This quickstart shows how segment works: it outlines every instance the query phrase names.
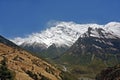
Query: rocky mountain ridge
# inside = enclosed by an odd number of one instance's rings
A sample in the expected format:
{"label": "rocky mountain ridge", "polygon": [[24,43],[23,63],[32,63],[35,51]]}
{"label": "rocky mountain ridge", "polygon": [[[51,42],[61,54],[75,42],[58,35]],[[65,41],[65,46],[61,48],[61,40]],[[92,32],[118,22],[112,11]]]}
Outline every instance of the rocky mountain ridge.
{"label": "rocky mountain ridge", "polygon": [[114,35],[110,32],[108,32],[101,28],[96,28],[94,29],[89,27],[87,32],[82,35],[81,36],[73,45],[69,50],[71,50],[68,52],[73,53],[71,52],[80,54],[83,53],[83,54],[88,53],[94,53],[98,54],[99,53],[101,54],[106,53],[104,54],[109,53],[115,54],[120,53],[120,45],[119,47],[120,43],[120,38],[115,35]]}
{"label": "rocky mountain ridge", "polygon": [[56,22],[56,24],[54,26],[47,29],[39,33],[33,33],[32,35],[28,35],[28,36],[24,38],[18,37],[11,40],[18,45],[22,45],[23,47],[26,46],[33,46],[33,48],[40,47],[41,49],[45,49],[49,47],[54,44],[57,46],[55,47],[70,47],[80,36],[86,32],[87,32],[88,28],[90,27],[94,29],[95,28],[101,28],[108,32],[110,32],[110,33],[119,37],[120,37],[119,33],[120,34],[119,30],[120,32],[120,23],[118,22],[111,22],[105,25],[91,24],[77,24],[73,22]]}

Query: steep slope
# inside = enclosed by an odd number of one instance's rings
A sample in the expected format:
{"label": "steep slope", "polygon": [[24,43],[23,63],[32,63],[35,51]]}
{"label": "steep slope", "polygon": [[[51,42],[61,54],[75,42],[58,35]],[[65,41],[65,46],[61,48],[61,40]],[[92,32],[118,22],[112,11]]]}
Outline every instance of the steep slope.
{"label": "steep slope", "polygon": [[[66,51],[69,47],[73,45],[73,44],[80,36],[86,32],[87,32],[88,28],[90,27],[94,29],[95,28],[101,28],[108,32],[109,32],[113,35],[115,35],[119,37],[120,37],[119,33],[120,29],[120,23],[118,22],[111,22],[105,25],[91,24],[77,24],[73,22],[56,22],[53,26],[47,29],[46,30],[39,33],[32,33],[34,34],[27,36],[29,37],[22,38],[18,37],[14,39],[11,40],[18,45],[19,45],[26,49],[31,51],[36,52],[39,54],[41,53],[41,57],[42,55],[44,58],[44,53],[46,53],[46,55],[50,55],[54,55],[54,54],[58,53],[59,55],[56,55],[52,57],[56,57],[60,55],[62,55],[59,53],[62,53]],[[48,52],[52,51],[51,49],[50,49],[52,45],[55,45],[53,50],[54,50],[56,50],[52,52],[54,53],[49,54]],[[62,48],[63,50],[61,51],[60,49]],[[51,56],[47,56],[49,57]]]}
{"label": "steep slope", "polygon": [[74,44],[69,50],[71,50],[68,52],[72,52],[74,54],[83,54],[90,53],[99,54],[97,53],[101,54],[106,53],[110,53],[115,54],[120,53],[120,38],[115,35],[114,35],[110,32],[103,30],[105,29],[100,28],[96,28],[94,29],[89,27],[87,32],[82,35],[81,36]]}
{"label": "steep slope", "polygon": [[17,45],[10,41],[6,39],[0,35],[0,43],[2,43],[9,46],[12,46],[15,47],[13,46],[18,47]]}
{"label": "steep slope", "polygon": [[[32,55],[28,52],[22,49],[6,39],[4,37],[0,36],[0,67],[3,65],[3,67],[6,63],[6,67],[10,70],[15,74],[15,80],[64,80],[64,77],[61,76],[64,76],[61,71],[56,68],[50,64],[43,60]],[[5,69],[7,72],[7,69],[5,68],[0,68],[0,69],[1,73],[0,71],[0,76],[5,74],[3,72]],[[0,80],[2,78],[1,76]]]}
{"label": "steep slope", "polygon": [[84,77],[95,78],[96,74],[103,69],[108,66],[112,66],[117,64],[120,63],[120,38],[116,35],[111,32],[112,31],[107,31],[101,28],[95,28],[89,27],[87,31],[82,35],[79,38],[63,55],[56,59],[55,60],[56,62],[62,64],[60,65],[66,66],[67,70],[78,77]]}

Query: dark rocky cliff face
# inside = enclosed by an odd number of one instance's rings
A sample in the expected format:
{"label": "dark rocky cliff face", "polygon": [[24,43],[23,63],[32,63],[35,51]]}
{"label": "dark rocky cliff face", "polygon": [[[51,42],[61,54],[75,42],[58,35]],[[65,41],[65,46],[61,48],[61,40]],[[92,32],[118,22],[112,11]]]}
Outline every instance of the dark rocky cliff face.
{"label": "dark rocky cliff face", "polygon": [[106,53],[110,54],[113,53],[111,54],[116,54],[118,53],[119,55],[120,51],[120,38],[116,37],[117,36],[110,34],[112,33],[106,32],[102,29],[98,28],[100,29],[94,29],[88,28],[88,31],[79,38],[68,51],[69,52],[75,54],[84,54],[88,53],[97,54],[108,54]]}

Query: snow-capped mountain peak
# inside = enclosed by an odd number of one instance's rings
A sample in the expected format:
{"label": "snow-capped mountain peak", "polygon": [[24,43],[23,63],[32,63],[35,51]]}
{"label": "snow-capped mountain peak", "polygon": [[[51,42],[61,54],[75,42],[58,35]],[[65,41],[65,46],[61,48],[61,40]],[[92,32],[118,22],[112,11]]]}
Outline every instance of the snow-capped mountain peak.
{"label": "snow-capped mountain peak", "polygon": [[106,38],[113,39],[118,38],[116,35],[112,34],[113,32],[106,30],[103,29],[105,28],[99,28],[101,27],[97,28],[93,28],[89,27],[87,32],[80,36],[83,37],[93,37],[102,38]]}
{"label": "snow-capped mountain peak", "polygon": [[110,31],[114,33],[112,34],[118,35],[116,36],[120,37],[120,23],[118,22],[111,22],[105,25],[105,29],[106,31]]}
{"label": "snow-capped mountain peak", "polygon": [[[70,47],[81,35],[87,32],[89,27],[93,28],[91,29],[96,29],[100,28],[106,31],[107,32],[111,32],[113,34],[118,35],[116,36],[120,37],[120,23],[118,22],[111,22],[105,25],[91,24],[77,24],[73,22],[57,22],[55,25],[39,33],[34,33],[28,36],[29,37],[22,38],[18,37],[11,40],[14,42],[18,45],[23,45],[21,44],[28,45],[33,45],[33,43],[36,43],[44,45],[44,47],[48,48],[50,46],[53,44],[57,45],[55,46],[57,47],[66,46]],[[98,37],[97,32],[92,31],[94,35],[92,36]]]}

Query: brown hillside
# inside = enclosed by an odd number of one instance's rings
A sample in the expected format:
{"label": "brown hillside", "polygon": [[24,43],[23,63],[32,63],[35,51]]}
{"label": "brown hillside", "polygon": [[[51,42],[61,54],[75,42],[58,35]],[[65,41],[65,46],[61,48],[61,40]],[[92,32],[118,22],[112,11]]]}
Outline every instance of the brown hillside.
{"label": "brown hillside", "polygon": [[5,45],[6,44],[0,43],[0,62],[5,58],[6,58],[6,62],[8,69],[9,69],[14,72],[15,72],[15,79],[18,80],[42,80],[44,78],[46,80],[61,80],[60,73],[61,75],[61,71],[57,69],[53,66],[50,64],[49,64],[43,60],[32,55],[26,51],[21,49],[18,49],[18,46],[17,48]]}

